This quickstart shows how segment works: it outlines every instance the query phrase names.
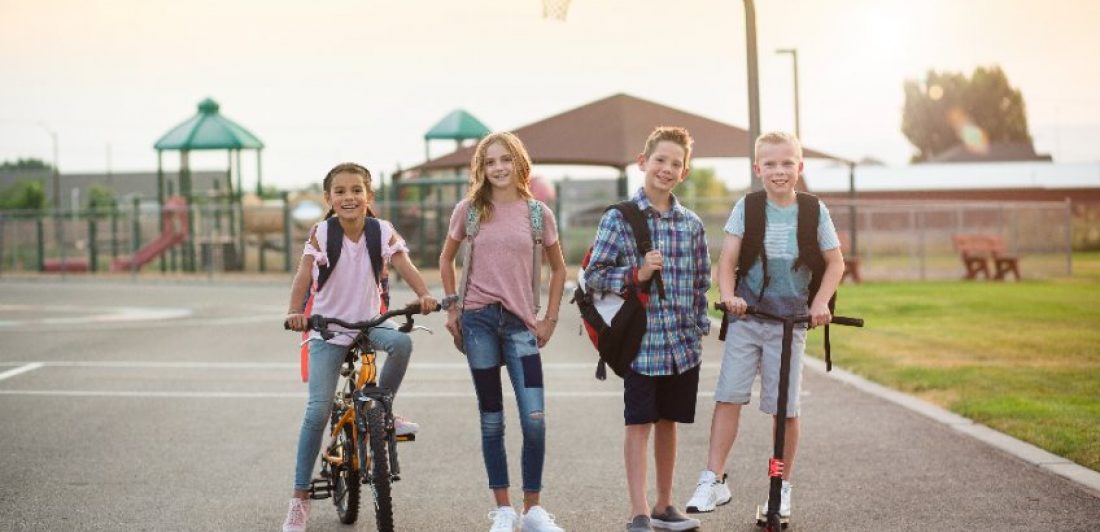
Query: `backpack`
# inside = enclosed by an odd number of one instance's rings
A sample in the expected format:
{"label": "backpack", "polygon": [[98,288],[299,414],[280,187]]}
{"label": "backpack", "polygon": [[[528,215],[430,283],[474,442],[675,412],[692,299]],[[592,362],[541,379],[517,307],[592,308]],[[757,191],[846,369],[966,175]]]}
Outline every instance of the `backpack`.
{"label": "backpack", "polygon": [[[811,272],[807,304],[811,304],[818,291],[826,266],[824,256],[818,243],[818,233],[820,217],[820,205],[818,197],[809,193],[795,192],[798,208],[797,233],[798,257],[791,269],[807,267]],[[736,272],[736,284],[740,284],[741,280],[758,258],[761,260],[764,276],[760,294],[756,297],[761,298],[766,290],[770,281],[767,271],[767,255],[764,251],[764,241],[766,226],[766,191],[762,190],[745,195],[745,231]],[[824,346],[827,371],[831,370],[831,347],[828,323],[824,327]],[[718,340],[724,341],[728,324],[727,316],[723,313],[723,319]],[[836,294],[834,293],[828,304],[831,313],[835,310]]]}
{"label": "backpack", "polygon": [[[527,199],[533,245],[533,253],[532,285],[534,306],[533,310],[537,316],[541,308],[541,281],[543,249],[543,235],[544,229],[542,204],[538,201],[533,199]],[[480,229],[481,214],[471,202],[468,209],[465,227],[466,237],[463,242],[462,259],[463,268],[462,279],[458,288],[458,294],[461,309],[464,305],[464,300],[468,287],[470,274],[472,266],[473,252],[475,238]],[[461,352],[465,353],[463,347],[456,337],[454,346]]]}
{"label": "backpack", "polygon": [[[388,269],[384,263],[381,250],[381,225],[378,219],[373,217],[367,217],[364,229],[364,238],[370,260],[372,272],[378,283],[381,300],[381,312],[386,312],[390,302]],[[318,279],[307,297],[304,314],[311,315],[314,294],[320,291],[326,283],[340,258],[344,233],[342,226],[336,221],[327,224],[327,233],[326,252],[328,259],[328,265],[322,266],[318,265]],[[300,352],[300,369],[303,383],[308,381],[308,339],[310,331],[303,331],[303,343]]]}
{"label": "backpack", "polygon": [[[629,290],[624,294],[609,293],[593,294],[593,290],[588,290],[585,281],[585,271],[591,262],[592,246],[583,259],[572,301],[578,305],[583,325],[599,356],[595,377],[599,380],[606,380],[606,367],[610,366],[617,376],[623,377],[638,353],[647,329],[646,307],[650,298],[649,292],[638,289]],[[609,206],[604,212],[614,209],[619,211],[629,226],[635,240],[636,248],[643,255],[653,248],[649,228],[644,215],[635,202],[628,200]],[[661,299],[665,298],[663,282],[659,271],[652,277],[658,288],[658,294]]]}

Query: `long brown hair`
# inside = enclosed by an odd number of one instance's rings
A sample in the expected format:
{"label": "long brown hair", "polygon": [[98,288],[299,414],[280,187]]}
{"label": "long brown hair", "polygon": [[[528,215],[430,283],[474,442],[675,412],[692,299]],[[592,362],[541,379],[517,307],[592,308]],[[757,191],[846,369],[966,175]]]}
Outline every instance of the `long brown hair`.
{"label": "long brown hair", "polygon": [[[331,189],[333,178],[340,173],[349,173],[359,175],[368,193],[368,197],[372,197],[373,193],[371,188],[372,178],[370,171],[365,167],[356,163],[346,162],[337,165],[330,170],[323,179],[323,188],[324,192],[329,193]],[[367,204],[367,217],[377,217],[372,205]],[[330,205],[330,209],[323,219],[326,219],[333,217],[335,213],[334,208]]]}
{"label": "long brown hair", "polygon": [[515,182],[517,190],[524,199],[532,199],[533,195],[530,190],[531,158],[521,140],[511,132],[496,132],[485,137],[477,144],[470,166],[470,184],[467,196],[470,200],[471,207],[479,212],[482,222],[491,219],[493,207],[491,199],[492,195],[492,186],[487,184],[484,166],[488,147],[495,143],[500,143],[512,155]]}

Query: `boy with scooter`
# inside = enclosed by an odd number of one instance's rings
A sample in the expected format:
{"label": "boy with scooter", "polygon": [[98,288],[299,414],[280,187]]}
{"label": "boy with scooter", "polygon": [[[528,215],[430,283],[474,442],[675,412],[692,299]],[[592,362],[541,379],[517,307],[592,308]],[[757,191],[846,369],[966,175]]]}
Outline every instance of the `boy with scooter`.
{"label": "boy with scooter", "polygon": [[[726,311],[729,322],[720,372],[714,396],[716,402],[711,425],[707,467],[701,474],[694,494],[685,506],[689,513],[710,512],[732,500],[724,472],[726,460],[736,438],[742,405],[748,404],[758,367],[761,375],[760,410],[775,417],[779,411],[780,367],[784,341],[783,324],[746,314],[749,307],[776,316],[811,315],[809,327],[828,324],[832,317],[829,303],[843,275],[844,267],[837,232],[826,208],[815,196],[796,192],[796,185],[804,166],[800,141],[788,133],[767,133],[756,139],[754,171],[763,183],[764,190],[749,194],[736,203],[724,229],[726,233],[719,261],[720,304]],[[791,479],[799,435],[799,397],[806,328],[795,328],[791,341],[784,431],[782,460],[777,462],[783,476],[779,514],[785,521],[791,514]]]}

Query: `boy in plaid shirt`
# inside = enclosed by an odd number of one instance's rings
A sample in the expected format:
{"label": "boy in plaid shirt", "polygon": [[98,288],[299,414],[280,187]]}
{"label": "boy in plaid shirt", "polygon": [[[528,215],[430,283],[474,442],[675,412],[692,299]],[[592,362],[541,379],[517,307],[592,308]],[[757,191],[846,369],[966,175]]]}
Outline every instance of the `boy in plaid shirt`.
{"label": "boy in plaid shirt", "polygon": [[[676,452],[676,423],[694,423],[701,356],[701,336],[709,333],[710,323],[706,313],[706,293],[710,286],[710,260],[702,222],[697,215],[679,203],[671,191],[688,176],[692,139],[684,128],[659,127],[649,136],[637,163],[645,175],[644,186],[631,199],[643,212],[651,233],[652,247],[643,254],[635,247],[635,239],[620,211],[611,208],[601,219],[584,281],[595,292],[624,293],[630,289],[651,293],[646,309],[648,327],[637,356],[624,377],[625,424],[624,455],[632,518],[627,531],[649,531],[655,527],[671,530],[689,530],[700,526],[700,521],[683,516],[672,504],[671,494]],[[647,449],[650,433],[654,432],[657,493],[656,505],[651,509],[647,499]],[[652,282],[659,271],[666,297],[660,298]]]}

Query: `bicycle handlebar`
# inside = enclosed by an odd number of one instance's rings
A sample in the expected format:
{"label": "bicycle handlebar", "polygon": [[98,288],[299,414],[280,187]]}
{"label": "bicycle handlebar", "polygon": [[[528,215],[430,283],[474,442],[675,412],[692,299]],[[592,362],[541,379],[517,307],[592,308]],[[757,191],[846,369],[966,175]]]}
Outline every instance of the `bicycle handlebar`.
{"label": "bicycle handlebar", "polygon": [[[388,311],[370,320],[358,322],[349,322],[336,318],[330,318],[319,315],[311,315],[308,319],[308,329],[320,332],[324,339],[329,339],[335,334],[328,330],[330,323],[350,329],[358,330],[364,333],[392,318],[399,316],[405,316],[406,322],[397,329],[408,334],[413,329],[413,316],[421,313],[421,307],[419,303],[414,303],[402,308]],[[290,330],[289,321],[284,321],[284,330]]]}
{"label": "bicycle handlebar", "polygon": [[[746,310],[746,314],[748,314],[767,319],[783,322],[789,319],[794,323],[811,323],[812,317],[808,315],[799,315],[787,317],[780,316],[749,306]],[[864,319],[858,318],[839,316],[833,316],[828,324],[858,327],[864,327]],[[722,302],[714,302],[714,308],[719,311],[728,312]]]}

